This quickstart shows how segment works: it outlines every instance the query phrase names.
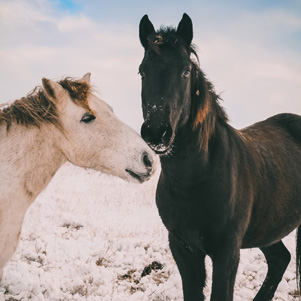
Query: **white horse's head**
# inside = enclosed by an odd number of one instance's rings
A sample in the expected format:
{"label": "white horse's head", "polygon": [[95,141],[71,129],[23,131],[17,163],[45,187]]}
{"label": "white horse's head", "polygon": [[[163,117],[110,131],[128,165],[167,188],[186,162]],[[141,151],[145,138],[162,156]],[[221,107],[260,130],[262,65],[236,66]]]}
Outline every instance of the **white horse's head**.
{"label": "white horse's head", "polygon": [[87,168],[92,168],[108,174],[114,175],[129,181],[142,182],[150,178],[154,172],[156,158],[153,152],[138,134],[128,126],[119,120],[114,114],[111,107],[103,101],[91,93],[90,84],[90,73],[88,73],[81,80],[73,81],[66,79],[58,83],[48,79],[43,78],[43,89],[48,98],[55,104],[58,113],[59,125],[57,128],[61,130],[56,146],[66,157],[71,162],[76,165]]}

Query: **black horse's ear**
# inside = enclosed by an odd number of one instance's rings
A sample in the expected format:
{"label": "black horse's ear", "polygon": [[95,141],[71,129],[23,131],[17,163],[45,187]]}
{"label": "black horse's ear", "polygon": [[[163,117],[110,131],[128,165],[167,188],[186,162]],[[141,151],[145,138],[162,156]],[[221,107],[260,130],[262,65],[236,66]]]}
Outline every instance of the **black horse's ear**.
{"label": "black horse's ear", "polygon": [[186,47],[188,47],[192,44],[191,43],[193,36],[193,28],[191,19],[185,12],[177,28],[177,35],[182,38],[184,42]]}
{"label": "black horse's ear", "polygon": [[148,47],[148,36],[153,33],[155,32],[154,26],[153,25],[150,21],[148,17],[148,15],[144,15],[140,22],[139,27],[139,35],[140,41],[142,45],[145,49]]}

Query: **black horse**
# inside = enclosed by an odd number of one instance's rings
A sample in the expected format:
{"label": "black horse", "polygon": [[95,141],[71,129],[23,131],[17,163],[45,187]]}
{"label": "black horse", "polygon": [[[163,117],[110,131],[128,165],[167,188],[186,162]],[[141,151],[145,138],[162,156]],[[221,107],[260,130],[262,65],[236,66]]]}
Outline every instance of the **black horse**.
{"label": "black horse", "polygon": [[[140,20],[140,40],[145,50],[145,54],[139,69],[142,79],[142,104],[144,120],[141,130],[142,137],[160,156],[162,168],[156,194],[156,201],[160,216],[169,232],[169,242],[172,253],[181,274],[185,301],[192,300],[204,300],[203,288],[206,280],[206,274],[204,261],[206,254],[211,257],[213,264],[213,279],[211,300],[224,301],[233,300],[233,292],[241,248],[259,247],[265,256],[268,266],[268,272],[265,280],[254,300],[271,300],[290,260],[291,255],[280,239],[301,225],[301,116],[290,114],[280,114],[241,130],[237,130],[229,125],[225,111],[220,105],[218,95],[199,67],[197,55],[195,49],[191,44],[193,35],[191,18],[185,13],[177,28],[166,27],[156,31],[146,15]],[[301,231],[297,231],[297,277],[300,273],[301,241]]]}

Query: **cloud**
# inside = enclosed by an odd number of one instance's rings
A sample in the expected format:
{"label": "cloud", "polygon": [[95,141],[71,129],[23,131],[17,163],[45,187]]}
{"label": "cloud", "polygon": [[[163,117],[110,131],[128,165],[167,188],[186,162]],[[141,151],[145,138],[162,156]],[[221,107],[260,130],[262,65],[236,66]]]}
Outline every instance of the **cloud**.
{"label": "cloud", "polygon": [[195,42],[199,47],[201,66],[210,79],[215,84],[217,92],[220,92],[232,124],[237,127],[243,127],[277,113],[290,112],[301,114],[301,103],[299,97],[301,90],[301,67],[300,54],[295,45],[294,35],[300,32],[300,24],[295,18],[295,14],[277,10],[268,10],[260,13],[243,12],[230,22],[226,23],[219,31],[198,34],[200,26],[195,24]]}
{"label": "cloud", "polygon": [[301,72],[298,73],[297,70],[294,70],[291,68],[284,62],[278,63],[273,61],[271,62],[260,62],[262,63],[257,62],[253,65],[252,72],[253,72],[253,76],[258,76],[259,78],[280,80],[284,82],[287,82],[296,83],[300,82],[299,77],[300,79]]}
{"label": "cloud", "polygon": [[48,13],[50,9],[49,3],[43,0],[41,1],[37,0],[29,1],[10,1],[0,2],[0,16],[1,24],[4,26],[22,27],[24,25],[27,27],[36,25],[37,22],[43,22],[48,21],[52,19]]}
{"label": "cloud", "polygon": [[275,10],[277,11],[271,12],[273,13],[268,16],[269,17],[269,21],[281,27],[283,27],[292,30],[301,30],[301,21],[299,13],[296,15],[292,13],[282,12],[284,11]]}
{"label": "cloud", "polygon": [[[139,44],[135,29],[107,26],[98,23],[82,15],[57,15],[45,1],[43,8],[35,3],[34,5],[25,1],[14,1],[5,4],[6,18],[0,20],[1,34],[5,35],[6,47],[0,47],[0,56],[1,72],[0,77],[3,87],[0,102],[12,101],[25,95],[36,86],[40,85],[42,76],[57,79],[67,76],[80,77],[87,72],[92,72],[92,82],[102,98],[112,105],[116,114],[122,119],[138,130],[142,121],[142,114],[140,110],[140,98],[139,77],[137,73],[139,62],[142,57],[142,49]],[[10,24],[14,24],[14,29],[10,29]]]}
{"label": "cloud", "polygon": [[65,33],[68,32],[74,32],[91,30],[93,28],[93,24],[90,20],[83,16],[78,17],[76,16],[68,16],[59,20],[58,26],[58,30]]}
{"label": "cloud", "polygon": [[[81,10],[71,14],[50,1],[40,0],[27,1],[13,0],[0,3],[0,33],[2,41],[0,48],[0,63],[1,67],[0,78],[2,89],[0,103],[21,97],[41,82],[41,77],[58,78],[66,76],[80,77],[87,72],[92,72],[92,81],[102,98],[113,106],[114,110],[119,117],[139,131],[142,118],[140,99],[140,77],[136,74],[144,52],[138,38],[138,21],[134,23],[130,16],[130,7],[125,12],[122,23],[102,22],[102,15],[106,11],[95,2],[93,9],[99,12],[99,18],[93,18]],[[198,44],[201,67],[216,87],[217,92],[222,92],[225,107],[234,125],[240,127],[282,111],[289,111],[301,114],[301,106],[297,96],[301,94],[301,68],[300,55],[295,46],[291,46],[291,33],[298,34],[300,30],[300,21],[294,13],[281,10],[266,10],[262,12],[242,11],[226,19],[197,18],[196,8],[193,13],[194,35],[194,43]],[[143,9],[156,17],[156,10]],[[128,23],[125,22],[125,16],[128,11]],[[185,9],[184,4],[179,17]],[[207,11],[205,5],[202,11]]]}

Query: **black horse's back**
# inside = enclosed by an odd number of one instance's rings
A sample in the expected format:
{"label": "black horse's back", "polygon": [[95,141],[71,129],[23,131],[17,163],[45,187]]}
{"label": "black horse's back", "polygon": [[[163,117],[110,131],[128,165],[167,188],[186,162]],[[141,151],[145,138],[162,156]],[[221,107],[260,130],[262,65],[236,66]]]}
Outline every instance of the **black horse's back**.
{"label": "black horse's back", "polygon": [[300,144],[301,142],[301,116],[300,116],[296,114],[286,113],[282,113],[269,118],[267,120],[280,126],[287,130]]}

